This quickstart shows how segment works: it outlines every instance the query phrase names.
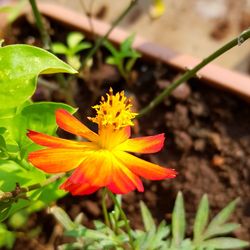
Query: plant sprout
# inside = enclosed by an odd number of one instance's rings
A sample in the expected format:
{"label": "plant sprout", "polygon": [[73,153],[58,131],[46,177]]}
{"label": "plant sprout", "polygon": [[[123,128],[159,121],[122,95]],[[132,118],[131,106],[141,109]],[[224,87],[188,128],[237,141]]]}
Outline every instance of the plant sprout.
{"label": "plant sprout", "polygon": [[78,55],[78,53],[84,50],[91,48],[91,43],[84,41],[84,37],[85,38],[83,34],[79,32],[70,32],[67,37],[66,40],[66,45],[62,43],[58,42],[52,43],[51,48],[53,52],[52,53],[65,55],[66,59],[67,62],[74,68],[78,70],[81,66],[80,55]]}

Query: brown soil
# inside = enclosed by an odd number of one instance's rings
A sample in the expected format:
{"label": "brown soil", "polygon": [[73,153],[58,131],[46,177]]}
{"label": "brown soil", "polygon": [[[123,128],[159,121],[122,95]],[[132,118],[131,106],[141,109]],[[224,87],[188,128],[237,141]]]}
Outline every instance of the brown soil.
{"label": "brown soil", "polygon": [[[235,96],[207,86],[200,80],[194,79],[176,89],[171,97],[167,99],[153,111],[138,121],[135,131],[134,136],[151,135],[164,132],[167,138],[164,149],[159,153],[144,158],[175,169],[180,173],[176,179],[156,182],[145,181],[145,193],[134,192],[124,196],[124,208],[134,227],[142,227],[141,220],[138,214],[139,200],[144,200],[149,207],[158,222],[164,219],[170,220],[176,194],[180,190],[184,193],[185,203],[189,225],[193,223],[194,215],[200,199],[204,193],[208,193],[212,214],[215,214],[229,202],[237,197],[241,197],[241,201],[236,211],[232,217],[233,221],[242,224],[242,228],[234,234],[241,239],[250,240],[250,136],[249,132],[250,116],[250,109],[249,105]],[[134,99],[138,110],[142,108],[177,76],[177,72],[157,62],[153,64],[139,60],[133,73],[135,80],[127,86],[113,67],[101,64],[93,70],[87,81],[80,79],[76,84],[76,93],[75,100],[80,108],[79,113],[83,118],[91,114],[90,107],[99,100],[100,96],[104,94],[111,84],[115,92],[125,89]],[[73,219],[80,212],[84,212],[89,220],[84,223],[91,226],[91,219],[101,218],[100,199],[100,192],[91,196],[81,197],[75,197],[68,195],[57,203],[66,209]],[[45,211],[32,216],[33,226],[38,222],[44,229],[37,241],[20,238],[17,241],[14,249],[31,249],[50,249],[51,235],[58,231],[58,227]],[[27,27],[27,23],[18,22],[18,28],[12,29],[16,37],[12,37],[12,41],[26,42],[31,41],[35,44],[39,44],[37,32],[31,26],[25,31],[20,32],[20,27]],[[63,30],[58,24],[50,23],[52,35],[56,30]],[[56,93],[49,93],[52,100],[64,99]],[[68,30],[64,28],[65,33],[61,32],[56,38],[62,40]],[[61,240],[61,236],[56,236],[54,244]],[[36,96],[38,98],[44,90],[40,89]],[[38,244],[35,248],[33,244]]]}

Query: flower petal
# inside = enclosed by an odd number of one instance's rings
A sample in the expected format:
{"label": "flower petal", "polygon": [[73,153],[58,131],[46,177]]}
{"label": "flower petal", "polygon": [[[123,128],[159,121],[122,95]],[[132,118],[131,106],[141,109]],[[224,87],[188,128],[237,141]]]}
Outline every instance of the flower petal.
{"label": "flower petal", "polygon": [[130,136],[130,132],[131,130],[129,126],[120,129],[114,130],[115,129],[111,126],[104,126],[100,128],[99,129],[99,134],[100,138],[99,140],[101,145],[106,148],[113,149],[113,148],[127,140]]}
{"label": "flower petal", "polygon": [[119,151],[115,151],[114,154],[127,168],[137,175],[138,175],[150,180],[159,180],[167,178],[175,178],[177,174],[175,170],[163,167],[157,165],[141,159],[130,154],[125,152]]}
{"label": "flower petal", "polygon": [[70,177],[70,181],[75,184],[79,183],[81,184],[87,182],[92,184],[90,185],[101,187],[108,185],[110,183],[113,171],[113,167],[112,156],[110,152],[106,150],[97,150],[99,151],[91,152],[75,171],[73,173]]}
{"label": "flower petal", "polygon": [[119,145],[118,145],[116,149],[118,150],[131,152],[136,153],[140,153],[144,154],[149,153],[154,153],[160,151],[162,148],[163,147],[165,138],[164,133],[153,136],[149,136],[136,138],[126,140],[126,141]]}
{"label": "flower petal", "polygon": [[45,149],[32,152],[29,154],[28,159],[34,166],[48,173],[56,173],[65,172],[73,169],[80,165],[81,163],[85,158],[87,154],[86,150],[84,151],[78,149],[58,148],[48,148],[50,149]]}
{"label": "flower petal", "polygon": [[28,131],[27,135],[33,142],[42,146],[56,148],[54,147],[69,148],[73,148],[86,147],[90,146],[91,142],[78,142],[70,140],[58,138],[58,137],[51,136],[41,133],[35,131],[29,130],[29,133]]}
{"label": "flower petal", "polygon": [[117,166],[113,168],[112,175],[112,179],[111,183],[107,186],[108,189],[114,193],[119,194],[124,194],[134,190],[136,188],[139,192],[143,192],[144,188],[140,178],[133,173],[126,167],[120,162],[116,159],[114,157],[114,165]]}
{"label": "flower petal", "polygon": [[97,191],[100,187],[97,187],[93,186],[86,182],[84,183],[78,184],[72,183],[68,178],[60,187],[60,189],[63,189],[69,192],[73,195],[88,195],[93,193]]}
{"label": "flower petal", "polygon": [[83,124],[77,119],[65,110],[61,109],[58,109],[56,112],[56,121],[59,127],[64,130],[70,133],[81,136],[91,141],[96,142],[98,139],[98,135],[92,131]]}

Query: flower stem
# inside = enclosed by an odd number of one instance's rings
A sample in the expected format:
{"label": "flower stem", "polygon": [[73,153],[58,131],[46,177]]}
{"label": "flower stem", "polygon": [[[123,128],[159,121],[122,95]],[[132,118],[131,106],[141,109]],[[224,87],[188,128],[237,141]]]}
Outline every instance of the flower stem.
{"label": "flower stem", "polygon": [[27,187],[20,187],[19,183],[18,185],[17,183],[16,186],[14,190],[10,192],[5,192],[0,194],[0,201],[4,201],[12,199],[16,200],[17,199],[21,197],[25,197],[26,193],[43,187],[48,185],[62,178],[65,174],[66,173],[62,173],[54,175],[46,180],[42,183],[38,183],[31,185]]}
{"label": "flower stem", "polygon": [[134,250],[135,248],[134,246],[131,227],[130,228],[129,222],[126,215],[123,210],[121,206],[117,200],[115,195],[110,191],[108,189],[108,193],[109,195],[113,201],[116,207],[118,208],[121,215],[121,218],[124,220],[126,229],[129,237],[129,240],[131,248],[132,249]]}
{"label": "flower stem", "polygon": [[87,62],[96,52],[103,43],[108,37],[113,30],[122,20],[130,11],[133,7],[137,4],[138,0],[131,0],[131,2],[129,6],[124,10],[112,24],[111,26],[104,36],[102,36],[99,40],[98,38],[94,46],[89,52],[84,59],[81,66],[79,70],[80,71],[85,67]]}
{"label": "flower stem", "polygon": [[37,26],[41,35],[42,40],[44,45],[44,47],[47,51],[50,47],[50,43],[51,43],[50,37],[47,31],[44,26],[42,19],[42,17],[38,9],[37,5],[36,0],[29,0],[32,10],[36,23]]}
{"label": "flower stem", "polygon": [[139,115],[135,118],[139,118],[143,116],[148,113],[164,100],[164,98],[170,95],[174,89],[184,82],[195,76],[196,76],[197,72],[209,63],[217,58],[229,50],[238,45],[240,45],[248,39],[250,38],[250,28],[241,33],[240,35],[229,42],[214,52],[206,58],[203,60],[192,69],[187,71],[186,72],[167,87],[163,91],[144,108],[140,111]]}
{"label": "flower stem", "polygon": [[102,208],[104,217],[105,223],[108,227],[112,227],[111,226],[108,213],[107,209],[106,202],[107,190],[108,189],[104,188],[102,190]]}

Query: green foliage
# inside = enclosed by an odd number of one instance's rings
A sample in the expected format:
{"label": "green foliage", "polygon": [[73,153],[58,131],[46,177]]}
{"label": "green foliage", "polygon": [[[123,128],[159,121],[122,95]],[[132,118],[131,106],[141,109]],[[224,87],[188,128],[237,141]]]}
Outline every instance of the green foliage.
{"label": "green foliage", "polygon": [[132,44],[134,40],[134,35],[130,36],[126,39],[124,41],[120,46],[119,50],[114,47],[109,41],[104,41],[104,46],[108,49],[111,54],[111,56],[107,57],[106,61],[107,63],[112,65],[116,65],[118,70],[123,78],[128,82],[130,78],[131,71],[136,61],[140,56],[140,54],[132,48]]}
{"label": "green foliage", "polygon": [[24,7],[27,1],[28,0],[20,0],[14,5],[4,5],[0,7],[0,13],[7,13],[7,22],[10,24],[16,20],[20,14],[20,13]]}
{"label": "green foliage", "polygon": [[[55,119],[55,111],[62,108],[73,114],[76,110],[68,105],[60,103],[48,102],[32,103],[31,98],[36,88],[37,78],[39,74],[47,74],[60,72],[73,73],[77,73],[74,69],[57,58],[52,54],[42,49],[26,45],[13,45],[0,48],[0,120],[0,222],[2,222],[8,219],[8,224],[15,229],[21,228],[26,222],[30,214],[43,208],[52,202],[65,195],[64,191],[58,189],[59,181],[43,187],[40,184],[46,181],[47,177],[45,173],[35,168],[28,163],[26,159],[29,152],[39,149],[40,147],[27,138],[26,134],[29,129],[45,133],[51,135],[55,135],[57,127]],[[8,231],[4,225],[0,224],[0,246],[11,248],[15,238],[15,234]],[[26,192],[31,185],[38,185],[39,188],[29,192]],[[6,238],[1,238],[4,233]]]}
{"label": "green foliage", "polygon": [[76,69],[79,69],[81,65],[80,59],[80,55],[76,55],[81,51],[91,48],[91,44],[88,42],[82,40],[84,40],[84,36],[82,33],[78,32],[70,32],[67,37],[65,46],[63,43],[56,42],[52,44],[52,49],[53,53],[65,55],[66,59],[66,60],[70,65]]}
{"label": "green foliage", "polygon": [[[230,203],[208,223],[209,211],[209,205],[207,195],[203,195],[197,211],[193,228],[193,238],[186,238],[186,226],[184,202],[182,194],[179,192],[176,199],[172,215],[172,225],[168,225],[164,220],[157,226],[149,210],[143,202],[140,202],[141,213],[144,227],[144,230],[132,230],[134,249],[139,250],[206,250],[229,249],[237,249],[249,246],[247,242],[231,237],[225,235],[231,233],[240,225],[233,223],[228,223],[227,221],[232,213],[237,203],[238,199]],[[109,218],[113,217],[113,221],[109,227],[100,221],[94,221],[95,229],[89,229],[80,224],[79,217],[83,217],[82,213],[75,221],[71,220],[64,210],[58,207],[52,207],[51,212],[66,230],[65,235],[70,236],[76,240],[72,243],[68,243],[60,246],[60,249],[74,250],[77,249],[132,249],[129,243],[129,237],[124,227],[125,223],[121,218],[116,206],[113,211],[109,213]]]}
{"label": "green foliage", "polygon": [[[120,250],[124,249],[123,246],[128,246],[129,239],[127,235],[122,228],[125,222],[115,216],[112,218],[116,218],[115,224],[116,224],[115,229],[114,229],[112,224],[112,229],[106,226],[103,222],[99,221],[94,221],[95,229],[89,229],[84,226],[80,223],[79,217],[77,217],[75,221],[72,221],[63,209],[55,206],[50,209],[50,211],[55,217],[63,226],[66,230],[65,235],[75,238],[75,242],[62,245],[60,249],[70,250],[81,249],[91,250],[112,249],[116,249]],[[108,216],[112,216],[111,214],[117,213],[117,211],[112,211]],[[81,217],[83,215],[78,215]]]}
{"label": "green foliage", "polygon": [[27,45],[8,45],[10,46],[0,47],[0,109],[8,109],[16,107],[23,104],[27,100],[32,96],[36,88],[38,74],[49,74],[61,72],[70,73],[77,73],[74,69],[60,60],[52,54],[42,49],[35,47]]}
{"label": "green foliage", "polygon": [[7,230],[6,226],[4,224],[0,224],[0,248],[5,247],[8,249],[12,249],[13,246],[15,241],[15,233],[13,232],[9,232],[11,231]]}

